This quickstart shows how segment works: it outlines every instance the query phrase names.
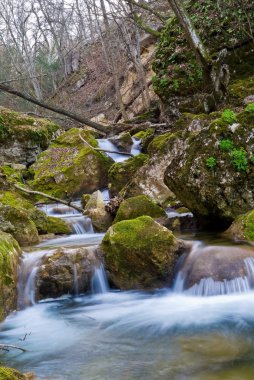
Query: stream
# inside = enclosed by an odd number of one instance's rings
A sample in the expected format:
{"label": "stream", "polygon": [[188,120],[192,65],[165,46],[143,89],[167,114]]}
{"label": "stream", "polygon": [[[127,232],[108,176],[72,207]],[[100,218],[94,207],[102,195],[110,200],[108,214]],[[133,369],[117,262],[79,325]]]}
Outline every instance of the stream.
{"label": "stream", "polygon": [[[72,226],[73,234],[44,241],[23,254],[19,272],[19,305],[21,310],[13,313],[0,326],[0,341],[24,347],[28,352],[11,351],[0,355],[0,359],[2,364],[14,367],[23,372],[33,371],[36,375],[36,379],[59,380],[211,380],[252,380],[254,371],[254,293],[252,284],[254,276],[254,266],[251,260],[246,260],[247,274],[239,283],[239,277],[229,283],[203,283],[186,292],[183,288],[184,269],[179,269],[173,289],[168,288],[146,292],[110,290],[104,269],[102,265],[96,268],[91,283],[91,292],[87,294],[79,294],[78,286],[75,287],[75,295],[66,295],[56,299],[48,299],[35,303],[35,279],[37,270],[44,255],[50,255],[56,247],[88,247],[100,244],[104,234],[94,232],[90,219],[65,206],[52,204],[41,207],[47,214],[66,219]],[[194,261],[210,246],[222,246],[221,250],[241,249],[241,245],[237,245],[209,236],[209,243],[207,237],[194,242],[191,254]],[[189,240],[196,240],[194,235],[181,236]],[[109,200],[106,188],[103,192],[105,201]],[[218,295],[213,295],[215,287]],[[119,156],[116,161],[122,160]]]}

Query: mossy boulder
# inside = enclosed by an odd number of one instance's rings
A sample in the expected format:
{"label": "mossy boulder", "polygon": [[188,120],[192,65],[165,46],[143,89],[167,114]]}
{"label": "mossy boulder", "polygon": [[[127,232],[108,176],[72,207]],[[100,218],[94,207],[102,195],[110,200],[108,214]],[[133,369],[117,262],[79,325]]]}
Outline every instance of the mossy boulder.
{"label": "mossy boulder", "polygon": [[87,145],[80,139],[80,134],[91,146],[96,148],[98,144],[94,137],[89,132],[77,128],[73,128],[56,139],[49,149],[44,152],[39,156],[37,161],[32,167],[34,174],[34,179],[30,185],[35,189],[60,198],[78,197],[85,193],[91,193],[99,188],[107,187],[108,171],[113,162],[110,158],[100,152],[95,150]]}
{"label": "mossy boulder", "polygon": [[[37,209],[32,202],[25,198],[17,191],[11,189],[8,191],[4,191],[0,192],[0,215],[1,219],[0,224],[2,230],[11,233],[18,241],[22,245],[28,245],[36,243],[39,241],[38,234],[45,234],[49,233],[60,234],[71,234],[71,229],[65,221],[59,218],[49,217],[42,211]],[[18,218],[14,217],[17,213]]]}
{"label": "mossy boulder", "polygon": [[20,372],[12,368],[4,367],[0,367],[0,380],[25,380],[29,378],[27,377]]}
{"label": "mossy boulder", "polygon": [[12,311],[17,307],[17,270],[20,254],[21,256],[21,250],[16,240],[9,234],[0,231],[0,320],[2,320]]}
{"label": "mossy boulder", "polygon": [[147,152],[147,148],[149,144],[152,140],[155,134],[155,130],[152,128],[148,128],[147,130],[143,130],[136,133],[133,137],[139,140],[141,140],[141,144],[142,152],[148,153]]}
{"label": "mossy boulder", "polygon": [[112,223],[112,218],[109,212],[106,211],[105,206],[105,205],[102,194],[100,191],[96,191],[96,192],[92,194],[85,207],[85,215],[87,215],[91,220],[93,225],[97,231],[101,232],[105,232],[109,228]]}
{"label": "mossy boulder", "polygon": [[40,153],[47,148],[52,140],[58,135],[60,130],[59,126],[45,119],[33,118],[27,115],[15,112],[11,110],[0,107],[0,164],[9,163],[17,163],[27,165],[33,163],[38,155]]}
{"label": "mossy boulder", "polygon": [[91,194],[83,194],[81,198],[81,205],[83,209],[84,209],[86,205],[90,199],[91,198]]}
{"label": "mossy boulder", "polygon": [[115,224],[108,230],[100,246],[100,248],[104,254],[105,263],[111,280],[119,289],[150,289],[164,286],[172,280],[176,262],[184,247],[183,243],[177,240],[170,231],[156,222],[150,216],[143,216],[135,219],[122,221]]}
{"label": "mossy boulder", "polygon": [[117,136],[109,139],[113,144],[117,146],[117,147],[120,151],[129,152],[130,152],[131,148],[133,144],[132,138],[129,132],[122,132]]}
{"label": "mossy boulder", "polygon": [[5,232],[11,233],[14,237],[19,243],[19,244],[23,246],[27,246],[38,243],[39,239],[38,232],[35,224],[29,217],[27,212],[17,208],[9,206],[5,206],[0,204],[0,229]]}
{"label": "mossy boulder", "polygon": [[228,235],[234,239],[237,240],[241,240],[254,241],[254,210],[251,211],[243,215],[238,216],[226,232],[226,235]]}
{"label": "mossy boulder", "polygon": [[42,261],[41,265],[36,278],[37,299],[42,299],[50,297],[56,298],[65,294],[85,293],[90,290],[92,275],[93,277],[94,269],[98,264],[98,260],[96,250],[96,248],[92,247],[85,248],[83,247],[76,249],[68,249],[60,248],[53,252],[52,256],[45,256]]}
{"label": "mossy boulder", "polygon": [[253,163],[254,137],[253,131],[254,125],[254,112],[249,104],[242,113],[236,113],[229,109],[224,110],[221,114],[212,115],[216,118],[211,121],[211,116],[207,116],[208,124],[202,122],[204,126],[193,131],[189,124],[195,122],[186,120],[186,124],[181,126],[181,130],[168,136],[158,144],[155,140],[151,143],[157,147],[157,154],[154,160],[167,159],[167,168],[165,172],[165,182],[169,188],[184,205],[196,216],[202,224],[214,228],[226,228],[238,216],[254,208],[254,167]]}
{"label": "mossy boulder", "polygon": [[125,161],[121,163],[114,163],[109,171],[109,189],[111,196],[117,195],[132,178],[140,167],[142,167],[148,159],[148,156],[144,154],[140,154],[136,156],[131,158],[130,158]]}
{"label": "mossy boulder", "polygon": [[151,217],[154,219],[158,219],[162,220],[166,218],[166,214],[164,210],[153,201],[144,195],[140,195],[135,197],[129,198],[125,200],[121,203],[116,215],[114,222],[115,223],[119,222],[123,220],[134,219],[146,215]]}

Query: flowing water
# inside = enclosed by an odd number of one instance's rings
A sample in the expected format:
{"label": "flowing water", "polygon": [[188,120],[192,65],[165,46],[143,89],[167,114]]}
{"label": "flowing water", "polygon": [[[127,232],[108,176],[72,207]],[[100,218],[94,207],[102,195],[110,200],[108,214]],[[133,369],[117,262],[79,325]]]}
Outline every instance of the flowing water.
{"label": "flowing water", "polygon": [[[74,296],[67,295],[55,300],[50,299],[35,303],[35,278],[43,257],[52,253],[56,247],[88,247],[98,244],[104,235],[93,232],[91,221],[73,210],[61,205],[48,205],[42,207],[48,214],[64,218],[72,226],[73,234],[44,241],[31,252],[24,253],[19,273],[19,305],[22,310],[12,313],[0,326],[0,340],[5,343],[18,345],[28,349],[24,354],[18,351],[0,352],[0,363],[18,368],[22,371],[34,371],[38,379],[57,380],[242,380],[254,380],[254,275],[254,251],[252,247],[237,245],[212,238],[208,244],[193,241],[191,252],[179,262],[176,280],[173,288],[147,292],[123,292],[110,290],[102,264],[95,268],[91,284],[91,294],[80,295],[76,263],[73,269]],[[228,264],[228,257],[235,259],[231,273],[225,272],[229,280],[221,281],[217,278],[206,278],[193,285],[191,282],[193,274],[202,273],[212,262],[216,272],[223,274]],[[196,268],[197,263],[202,263],[203,257],[209,258],[207,265]],[[103,199],[107,200],[108,194],[105,188]],[[240,264],[241,277],[236,274]]]}

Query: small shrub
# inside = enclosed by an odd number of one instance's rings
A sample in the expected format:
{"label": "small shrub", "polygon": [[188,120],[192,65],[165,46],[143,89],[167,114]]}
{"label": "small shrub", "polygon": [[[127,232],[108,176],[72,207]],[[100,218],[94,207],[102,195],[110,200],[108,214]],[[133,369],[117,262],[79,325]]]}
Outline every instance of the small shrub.
{"label": "small shrub", "polygon": [[251,113],[253,112],[254,114],[254,103],[251,103],[247,105],[245,109],[246,112]]}
{"label": "small shrub", "polygon": [[246,151],[242,148],[238,149],[233,149],[231,153],[231,157],[233,166],[234,166],[237,171],[247,171],[248,169],[248,160]]}
{"label": "small shrub", "polygon": [[212,156],[211,156],[207,158],[206,162],[206,166],[210,169],[214,169],[217,164],[217,163],[216,159]]}
{"label": "small shrub", "polygon": [[236,115],[233,111],[229,109],[225,109],[221,116],[221,119],[225,122],[229,124],[231,124],[237,121],[236,116]]}
{"label": "small shrub", "polygon": [[228,139],[224,139],[220,140],[219,144],[219,148],[224,151],[231,151],[234,147],[234,145],[232,141]]}

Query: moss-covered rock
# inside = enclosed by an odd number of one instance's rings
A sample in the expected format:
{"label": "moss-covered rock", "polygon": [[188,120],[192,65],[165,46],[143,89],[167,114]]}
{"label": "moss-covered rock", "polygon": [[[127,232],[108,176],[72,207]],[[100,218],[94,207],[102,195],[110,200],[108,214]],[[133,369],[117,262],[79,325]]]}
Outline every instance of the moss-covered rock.
{"label": "moss-covered rock", "polygon": [[97,147],[98,143],[89,132],[77,128],[73,128],[59,137],[50,147],[47,151],[43,152],[38,158],[37,162],[32,167],[34,174],[34,180],[30,183],[35,189],[60,198],[77,197],[85,193],[91,193],[99,188],[106,187],[107,183],[108,171],[113,162],[111,159],[102,153],[93,149],[85,144],[79,137],[80,134],[92,147]]}
{"label": "moss-covered rock", "polygon": [[253,129],[254,125],[254,113],[246,110],[238,114],[229,109],[224,110],[221,114],[216,114],[213,122],[208,115],[209,123],[204,125],[202,129],[190,130],[188,121],[184,128],[176,133],[166,137],[162,143],[157,145],[157,160],[167,158],[167,169],[165,175],[165,182],[178,199],[196,215],[202,223],[209,223],[211,227],[217,227],[226,228],[237,216],[254,208],[254,167],[253,163],[254,139]]}
{"label": "moss-covered rock", "polygon": [[108,139],[113,143],[113,144],[117,146],[117,148],[121,151],[128,152],[130,151],[133,144],[132,138],[129,132],[123,132],[116,137]]}
{"label": "moss-covered rock", "polygon": [[116,163],[110,168],[109,173],[109,188],[111,196],[117,195],[123,188],[132,178],[139,168],[143,166],[148,159],[148,155],[140,154],[127,160],[121,163]]}
{"label": "moss-covered rock", "polygon": [[36,159],[37,155],[47,148],[52,140],[59,134],[59,126],[45,119],[33,118],[24,114],[19,113],[0,107],[0,164],[9,163],[32,164]]}
{"label": "moss-covered rock", "polygon": [[[11,189],[8,191],[0,191],[0,204],[8,207],[11,211],[7,214],[4,208],[0,208],[0,214],[2,218],[0,225],[3,230],[12,234],[18,240],[21,245],[29,245],[38,242],[38,236],[34,229],[35,226],[39,234],[45,234],[49,233],[60,234],[71,234],[71,227],[63,220],[58,218],[49,217],[42,211],[36,208],[32,202],[25,198],[17,191]],[[23,215],[23,219],[24,225],[12,218],[11,214],[15,215],[16,209],[19,216]],[[27,227],[30,232],[25,232],[25,223]],[[19,224],[19,233],[17,233],[17,224]],[[29,233],[32,233],[30,240],[29,237]],[[20,239],[22,236],[22,242]]]}
{"label": "moss-covered rock", "polygon": [[112,223],[112,217],[109,212],[106,211],[104,202],[102,194],[100,191],[96,191],[96,192],[92,194],[90,198],[85,207],[85,215],[87,215],[91,220],[93,225],[97,231],[102,232],[106,232],[109,227]]}
{"label": "moss-covered rock", "polygon": [[39,269],[36,281],[37,299],[42,299],[50,297],[58,297],[67,294],[83,293],[90,290],[92,277],[94,272],[94,268],[98,265],[98,260],[96,252],[96,248],[92,247],[85,248],[84,247],[76,249],[64,249],[60,248],[53,252],[51,256],[45,256],[42,261],[40,269]]}
{"label": "moss-covered rock", "polygon": [[[203,70],[188,42],[182,28],[175,17],[171,17],[166,24],[164,29],[161,34],[155,53],[155,57],[153,65],[153,69],[156,75],[152,79],[154,89],[163,102],[162,109],[163,117],[170,122],[175,121],[179,116],[181,112],[192,112],[196,113],[203,109],[203,102],[204,98],[201,94],[205,92],[203,77]],[[254,74],[253,66],[254,62],[253,51],[253,45],[248,35],[249,22],[253,23],[254,8],[253,4],[249,7],[246,14],[245,5],[232,1],[225,3],[223,9],[218,9],[216,2],[207,2],[191,0],[185,4],[188,10],[193,23],[198,33],[201,35],[206,47],[210,53],[212,59],[216,59],[220,51],[226,46],[229,47],[226,62],[229,66],[232,80],[246,77]],[[249,40],[249,44],[245,43]]]}
{"label": "moss-covered rock", "polygon": [[39,238],[37,229],[35,224],[29,217],[27,212],[17,208],[8,206],[4,206],[0,204],[0,229],[5,232],[11,233],[21,246],[28,246],[39,242]]}
{"label": "moss-covered rock", "polygon": [[225,233],[228,235],[236,240],[241,240],[254,241],[254,210],[253,210],[249,212],[236,218],[236,219]]}
{"label": "moss-covered rock", "polygon": [[18,371],[14,369],[6,367],[0,367],[0,380],[26,380],[26,379],[25,375],[24,375]]}
{"label": "moss-covered rock", "polygon": [[154,219],[161,219],[166,218],[166,214],[164,210],[153,201],[144,195],[140,195],[135,197],[129,198],[125,200],[121,203],[116,215],[114,222],[115,223],[119,222],[123,220],[134,219],[146,215],[151,217]]}
{"label": "moss-covered rock", "polygon": [[135,289],[140,288],[149,289],[162,286],[169,283],[172,279],[173,274],[176,261],[182,251],[183,243],[177,240],[170,231],[156,222],[150,216],[143,216],[136,219],[122,221],[115,224],[108,230],[99,248],[103,251],[107,269],[111,279],[114,284],[121,289]]}
{"label": "moss-covered rock", "polygon": [[17,269],[20,253],[21,255],[21,250],[16,240],[9,234],[0,231],[0,321],[4,319],[7,315],[17,307]]}
{"label": "moss-covered rock", "polygon": [[152,140],[155,134],[155,130],[152,128],[148,128],[147,130],[143,130],[136,133],[133,137],[137,139],[141,140],[141,144],[142,152],[148,153],[147,152],[147,148],[149,144]]}
{"label": "moss-covered rock", "polygon": [[81,198],[81,205],[83,209],[84,209],[86,205],[90,199],[91,198],[91,194],[83,194]]}

